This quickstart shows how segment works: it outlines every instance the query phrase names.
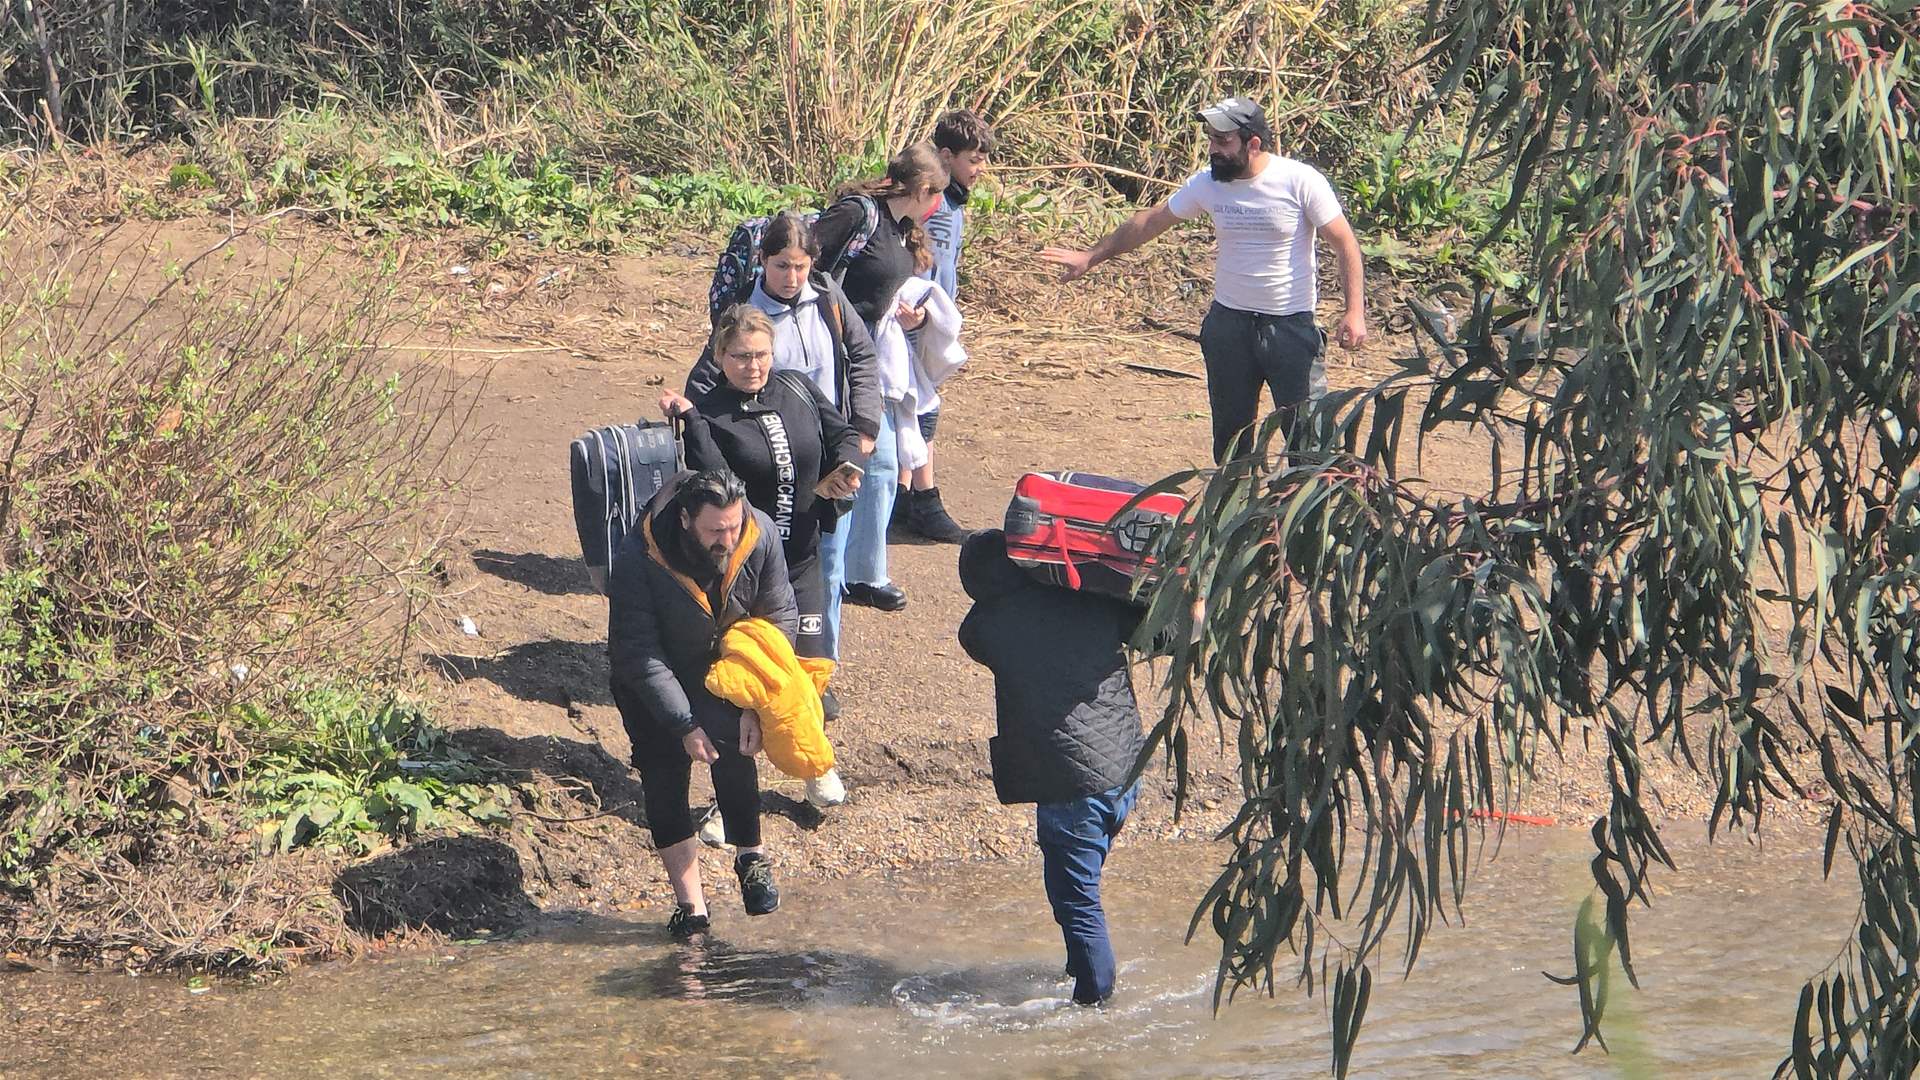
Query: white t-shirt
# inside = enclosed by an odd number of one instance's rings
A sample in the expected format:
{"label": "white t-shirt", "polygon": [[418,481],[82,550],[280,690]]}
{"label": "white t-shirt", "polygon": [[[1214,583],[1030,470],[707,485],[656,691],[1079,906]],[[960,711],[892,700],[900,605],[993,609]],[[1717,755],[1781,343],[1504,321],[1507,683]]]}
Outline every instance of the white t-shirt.
{"label": "white t-shirt", "polygon": [[1314,311],[1317,303],[1315,230],[1342,216],[1339,200],[1325,176],[1311,166],[1293,159],[1270,154],[1262,171],[1252,178],[1223,182],[1214,180],[1207,169],[1194,174],[1167,202],[1171,211],[1183,220],[1210,214],[1216,230],[1218,249],[1215,274],[1215,301],[1229,308],[1274,315]]}

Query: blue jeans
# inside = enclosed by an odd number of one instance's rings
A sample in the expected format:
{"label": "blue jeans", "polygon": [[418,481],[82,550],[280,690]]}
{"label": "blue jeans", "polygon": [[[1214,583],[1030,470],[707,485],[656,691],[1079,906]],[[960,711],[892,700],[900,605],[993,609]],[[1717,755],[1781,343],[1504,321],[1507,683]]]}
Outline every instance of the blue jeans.
{"label": "blue jeans", "polygon": [[824,593],[822,648],[826,656],[837,663],[839,659],[840,624],[842,607],[842,591],[845,581],[845,561],[850,515],[841,515],[833,532],[821,532],[819,546],[819,557]]}
{"label": "blue jeans", "polygon": [[[826,596],[824,647],[827,656],[838,662],[841,633],[842,590],[847,580],[886,585],[886,529],[897,494],[898,462],[897,447],[890,415],[883,413],[875,450],[865,465],[866,471],[851,512],[840,517],[833,532],[821,534],[819,555]],[[878,520],[878,538],[859,532],[864,523]],[[857,549],[849,542],[858,532],[861,538]],[[878,577],[862,576],[877,567]],[[883,500],[884,504],[874,508],[867,504]],[[856,558],[850,548],[861,553]],[[859,573],[850,572],[850,568],[858,568]]]}
{"label": "blue jeans", "polygon": [[1116,978],[1116,965],[1100,895],[1101,874],[1113,838],[1119,833],[1138,797],[1138,782],[1130,786],[1062,802],[1039,804],[1036,808],[1038,842],[1042,852],[1045,885],[1056,923],[1060,924],[1068,956],[1068,971],[1075,981],[1073,1000],[1079,1004],[1099,1004],[1112,994]]}
{"label": "blue jeans", "polygon": [[844,579],[848,582],[884,586],[890,583],[887,571],[887,531],[896,498],[899,469],[896,435],[890,414],[883,410],[875,449],[865,465],[865,472],[850,515],[839,524],[845,532]]}

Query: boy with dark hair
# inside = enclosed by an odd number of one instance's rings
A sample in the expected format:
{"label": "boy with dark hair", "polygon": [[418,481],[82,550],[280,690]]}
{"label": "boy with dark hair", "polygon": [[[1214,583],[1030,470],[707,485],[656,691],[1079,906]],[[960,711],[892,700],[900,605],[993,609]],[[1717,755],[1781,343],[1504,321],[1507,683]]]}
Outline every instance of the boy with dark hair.
{"label": "boy with dark hair", "polygon": [[[933,266],[925,274],[956,302],[958,269],[963,244],[964,210],[974,186],[985,173],[997,143],[992,127],[978,113],[964,109],[948,112],[938,119],[931,141],[950,176],[941,203],[924,226],[934,254]],[[957,543],[965,539],[968,531],[959,526],[944,507],[934,475],[931,455],[925,465],[913,470],[903,486],[907,488],[896,502],[894,521],[902,530],[936,542]],[[938,406],[919,417],[922,438],[929,444],[929,455],[939,419]]]}
{"label": "boy with dark hair", "polygon": [[995,792],[1002,804],[1036,803],[1036,824],[1047,896],[1064,938],[1075,1004],[1103,1003],[1112,993],[1117,970],[1099,890],[1104,861],[1138,796],[1138,782],[1130,780],[1144,740],[1126,649],[1143,612],[1119,599],[1040,584],[1008,558],[1005,533],[996,529],[971,534],[960,549],[959,576],[974,605],[958,630],[961,647],[994,674],[997,734],[988,742]]}

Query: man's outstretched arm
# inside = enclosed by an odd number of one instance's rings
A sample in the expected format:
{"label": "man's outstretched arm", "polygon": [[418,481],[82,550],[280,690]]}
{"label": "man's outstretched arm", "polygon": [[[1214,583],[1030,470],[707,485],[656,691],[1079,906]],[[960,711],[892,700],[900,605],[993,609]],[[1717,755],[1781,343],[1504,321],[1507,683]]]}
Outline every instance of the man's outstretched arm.
{"label": "man's outstretched arm", "polygon": [[1090,249],[1047,247],[1041,253],[1041,259],[1063,266],[1062,281],[1076,280],[1101,263],[1139,248],[1164,233],[1181,219],[1164,203],[1152,208],[1138,212]]}

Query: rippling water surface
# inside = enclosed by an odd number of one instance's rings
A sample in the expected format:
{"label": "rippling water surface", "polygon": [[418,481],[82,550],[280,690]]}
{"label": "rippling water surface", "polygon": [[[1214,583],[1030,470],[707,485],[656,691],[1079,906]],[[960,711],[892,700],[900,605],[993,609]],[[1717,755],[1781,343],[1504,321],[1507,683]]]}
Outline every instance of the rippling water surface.
{"label": "rippling water surface", "polygon": [[[788,884],[783,911],[760,920],[717,905],[715,939],[700,948],[671,944],[658,924],[590,917],[523,940],[307,970],[264,988],[221,987],[186,1002],[178,982],[108,988],[168,1002],[163,1020],[133,1025],[102,1044],[77,1031],[72,1050],[34,1070],[41,1075],[593,1076],[668,1073],[690,1076],[1315,1077],[1327,1074],[1326,1002],[1284,985],[1275,998],[1247,994],[1212,1016],[1214,945],[1204,930],[1191,947],[1181,944],[1193,903],[1213,876],[1218,848],[1140,844],[1118,850],[1108,870],[1108,903],[1123,964],[1121,991],[1109,1009],[1069,1007],[1059,939],[1046,909],[1036,864],[949,868],[883,880]],[[1634,948],[1643,990],[1623,989],[1607,1028],[1614,1053],[1567,1054],[1578,1033],[1578,998],[1540,975],[1570,969],[1570,922],[1587,876],[1585,836],[1567,831],[1515,830],[1470,887],[1464,926],[1436,928],[1411,976],[1379,971],[1353,1075],[1404,1077],[1768,1076],[1784,1050],[1799,984],[1828,965],[1844,941],[1854,902],[1848,887],[1820,882],[1818,854],[1808,848],[1671,838],[1682,873],[1661,875],[1653,909],[1636,912]]]}

